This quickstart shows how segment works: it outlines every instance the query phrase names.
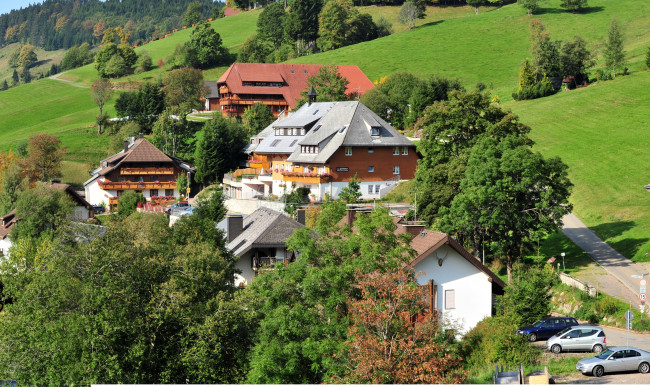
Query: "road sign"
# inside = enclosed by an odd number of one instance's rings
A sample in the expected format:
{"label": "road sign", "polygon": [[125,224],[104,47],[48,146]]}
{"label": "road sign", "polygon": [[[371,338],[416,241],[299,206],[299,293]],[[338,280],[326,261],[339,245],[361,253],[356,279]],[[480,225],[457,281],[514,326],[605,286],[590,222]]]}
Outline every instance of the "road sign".
{"label": "road sign", "polygon": [[629,309],[627,312],[626,310],[625,317],[626,321],[630,321],[633,320],[634,316],[634,315]]}
{"label": "road sign", "polygon": [[190,187],[186,187],[188,188],[186,190],[189,195],[190,192]]}
{"label": "road sign", "polygon": [[630,320],[626,322],[626,328],[628,329],[632,329],[633,327],[633,325],[632,320]]}
{"label": "road sign", "polygon": [[647,283],[647,280],[645,279],[641,279],[639,282],[641,287],[646,287]]}
{"label": "road sign", "polygon": [[647,300],[647,294],[645,293],[640,293],[639,296],[639,300],[643,302]]}
{"label": "road sign", "polygon": [[645,286],[641,286],[640,289],[639,293],[646,293],[646,288]]}

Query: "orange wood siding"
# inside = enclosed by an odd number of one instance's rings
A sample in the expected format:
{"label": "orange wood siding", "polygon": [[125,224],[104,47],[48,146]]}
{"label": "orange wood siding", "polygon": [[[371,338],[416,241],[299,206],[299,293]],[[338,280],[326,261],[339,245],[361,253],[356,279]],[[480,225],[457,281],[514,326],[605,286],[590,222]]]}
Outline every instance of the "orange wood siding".
{"label": "orange wood siding", "polygon": [[[328,164],[331,173],[333,177],[332,181],[339,182],[343,182],[348,181],[353,178],[356,172],[360,181],[379,181],[388,180],[394,178],[393,167],[397,165],[400,167],[400,180],[413,179],[418,160],[415,147],[408,147],[408,155],[402,155],[402,147],[400,147],[400,155],[393,155],[393,147],[373,147],[373,153],[368,153],[368,147],[352,147],[352,156],[345,156],[345,147],[341,147],[330,159]],[[336,171],[342,167],[348,167],[348,172]],[[368,172],[368,166],[374,166],[374,172]]]}

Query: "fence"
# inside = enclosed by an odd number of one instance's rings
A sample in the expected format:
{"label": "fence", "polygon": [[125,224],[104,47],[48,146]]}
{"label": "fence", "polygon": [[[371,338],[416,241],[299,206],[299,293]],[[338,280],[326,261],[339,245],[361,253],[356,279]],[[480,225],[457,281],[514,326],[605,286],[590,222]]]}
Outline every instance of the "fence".
{"label": "fence", "polygon": [[583,291],[587,293],[592,297],[596,297],[598,294],[598,289],[587,284],[575,278],[564,273],[560,273],[560,279],[562,283]]}
{"label": "fence", "polygon": [[138,212],[153,212],[164,213],[165,207],[166,206],[158,205],[154,205],[150,203],[137,203],[137,207]]}

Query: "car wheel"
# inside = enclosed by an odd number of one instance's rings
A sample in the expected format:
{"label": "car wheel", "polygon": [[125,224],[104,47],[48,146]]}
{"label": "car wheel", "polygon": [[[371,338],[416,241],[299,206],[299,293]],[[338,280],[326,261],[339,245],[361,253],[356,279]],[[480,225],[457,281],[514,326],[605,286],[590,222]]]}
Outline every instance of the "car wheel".
{"label": "car wheel", "polygon": [[604,374],[604,368],[601,366],[595,366],[592,372],[594,376],[598,377],[602,377]]}
{"label": "car wheel", "polygon": [[640,373],[644,373],[644,374],[649,372],[650,370],[650,364],[646,362],[644,362],[640,364],[638,370]]}
{"label": "car wheel", "polygon": [[535,333],[531,333],[529,336],[529,339],[531,342],[535,342],[537,339],[537,335]]}
{"label": "car wheel", "polygon": [[603,349],[602,345],[598,344],[594,345],[594,346],[592,350],[595,353],[599,353],[603,351]]}
{"label": "car wheel", "polygon": [[554,344],[553,346],[552,344],[551,350],[553,353],[558,354],[562,352],[562,349],[560,345],[556,344]]}

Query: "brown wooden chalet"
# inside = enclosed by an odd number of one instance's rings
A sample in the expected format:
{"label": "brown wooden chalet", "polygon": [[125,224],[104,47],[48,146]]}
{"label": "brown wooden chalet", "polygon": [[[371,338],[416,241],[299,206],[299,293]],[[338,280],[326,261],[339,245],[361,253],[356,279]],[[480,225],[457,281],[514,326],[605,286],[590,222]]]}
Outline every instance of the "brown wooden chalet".
{"label": "brown wooden chalet", "polygon": [[91,172],[92,178],[85,183],[86,198],[91,204],[96,205],[104,204],[114,208],[120,195],[129,189],[139,192],[148,200],[164,197],[170,199],[179,197],[182,193],[178,192],[177,179],[182,174],[186,174],[190,183],[192,174],[195,170],[192,166],[175,157],[165,154],[144,138],[141,137],[132,141],[125,141],[124,150],[102,161],[99,168]]}
{"label": "brown wooden chalet", "polygon": [[[206,98],[206,110],[213,111],[221,111],[224,117],[241,117],[247,108],[256,103],[261,103],[269,106],[275,117],[294,108],[301,97],[300,93],[306,90],[308,83],[308,78],[317,74],[323,65],[284,64],[257,63],[234,63],[218,80],[205,82],[210,91]],[[357,66],[337,66],[339,73],[349,81],[346,92],[350,95],[360,95],[375,86]]]}

